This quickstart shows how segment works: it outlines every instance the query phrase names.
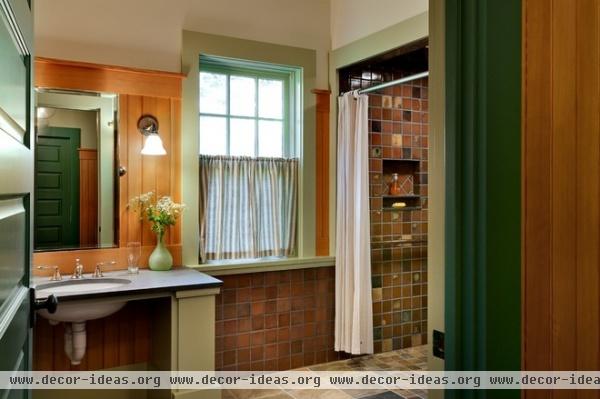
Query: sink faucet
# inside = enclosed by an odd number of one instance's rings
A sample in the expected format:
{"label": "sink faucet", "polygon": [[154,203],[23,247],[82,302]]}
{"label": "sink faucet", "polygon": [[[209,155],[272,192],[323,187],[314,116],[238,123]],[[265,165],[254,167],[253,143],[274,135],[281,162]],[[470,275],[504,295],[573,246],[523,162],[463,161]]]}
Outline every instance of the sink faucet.
{"label": "sink faucet", "polygon": [[80,262],[80,258],[76,259],[76,263],[73,274],[72,274],[71,278],[74,279],[79,279],[83,278],[83,266]]}
{"label": "sink faucet", "polygon": [[106,264],[113,265],[117,264],[116,263],[116,261],[111,261],[107,262],[103,262],[97,263],[95,269],[94,273],[92,277],[97,278],[103,277],[102,267]]}
{"label": "sink faucet", "polygon": [[50,281],[60,281],[62,278],[58,266],[45,266],[42,265],[35,267],[39,270],[43,270],[52,269],[53,273],[51,277],[50,276]]}

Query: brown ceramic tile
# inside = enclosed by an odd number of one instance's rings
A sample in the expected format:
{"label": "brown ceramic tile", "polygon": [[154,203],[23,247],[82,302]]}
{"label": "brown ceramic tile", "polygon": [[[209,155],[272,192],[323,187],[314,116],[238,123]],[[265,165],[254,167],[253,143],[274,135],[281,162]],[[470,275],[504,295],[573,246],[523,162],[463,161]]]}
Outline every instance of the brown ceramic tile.
{"label": "brown ceramic tile", "polygon": [[[258,369],[281,370],[339,359],[341,355],[333,351],[335,273],[333,267],[225,276],[222,294],[217,297],[216,352],[216,368],[224,370]],[[427,78],[417,82],[386,89],[369,96],[370,138],[370,188],[371,230],[381,240],[399,239],[408,235],[414,240],[427,240],[427,213],[428,123]],[[380,278],[382,287],[373,290],[373,320],[380,332],[373,346],[376,352],[426,342],[426,308],[427,304],[426,245],[392,248],[388,251],[384,244],[371,249],[372,275]],[[383,203],[381,194],[390,175],[382,159],[420,159],[413,171],[414,192],[422,197],[418,202],[423,210],[391,212],[382,212]],[[363,72],[388,80],[404,76],[404,72],[385,71],[361,71],[353,78],[347,78],[345,85],[370,85],[373,81],[363,79]],[[410,313],[408,322],[402,318],[405,311]],[[413,280],[416,272],[419,276],[418,280]],[[379,149],[374,156],[373,148]]]}

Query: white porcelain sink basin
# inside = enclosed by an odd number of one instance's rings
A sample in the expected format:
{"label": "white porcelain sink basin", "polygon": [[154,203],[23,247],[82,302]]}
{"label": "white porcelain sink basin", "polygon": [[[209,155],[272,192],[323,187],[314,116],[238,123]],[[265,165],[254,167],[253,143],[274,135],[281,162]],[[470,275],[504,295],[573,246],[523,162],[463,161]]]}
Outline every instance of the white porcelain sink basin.
{"label": "white porcelain sink basin", "polygon": [[109,296],[96,299],[92,298],[61,300],[61,296],[65,297],[71,295],[91,293],[102,291],[110,291],[131,283],[127,278],[84,278],[78,279],[44,283],[36,286],[36,297],[43,298],[53,294],[57,296],[59,300],[56,312],[51,314],[46,309],[38,310],[38,314],[47,319],[53,325],[63,322],[65,323],[64,343],[65,352],[73,365],[79,365],[86,351],[86,321],[106,317],[120,310],[128,302],[117,297]]}
{"label": "white porcelain sink basin", "polygon": [[84,293],[113,289],[131,283],[130,280],[122,278],[99,278],[95,279],[80,279],[68,280],[39,284],[36,288],[36,295],[39,297],[46,297],[51,294],[59,295],[64,294]]}
{"label": "white porcelain sink basin", "polygon": [[80,294],[114,289],[132,282],[130,280],[122,278],[99,278],[97,279],[67,280],[63,281],[40,284],[36,287],[36,296],[40,298],[54,294],[59,297],[59,304],[55,313],[50,314],[45,310],[37,311],[41,316],[53,322],[82,322],[109,316],[122,308],[127,302],[112,299],[108,301],[100,299],[96,300],[90,299],[79,301],[80,300],[60,301],[60,295]]}

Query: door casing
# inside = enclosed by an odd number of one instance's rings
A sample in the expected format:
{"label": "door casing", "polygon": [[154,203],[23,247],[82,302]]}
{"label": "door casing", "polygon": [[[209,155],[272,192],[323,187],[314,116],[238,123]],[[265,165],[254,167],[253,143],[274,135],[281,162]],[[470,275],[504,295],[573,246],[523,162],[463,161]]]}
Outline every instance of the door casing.
{"label": "door casing", "polygon": [[[446,223],[445,231],[446,309],[446,370],[519,370],[521,363],[521,83],[521,0],[447,0],[446,5]],[[476,391],[464,392],[447,390],[446,398],[519,398],[519,391]]]}

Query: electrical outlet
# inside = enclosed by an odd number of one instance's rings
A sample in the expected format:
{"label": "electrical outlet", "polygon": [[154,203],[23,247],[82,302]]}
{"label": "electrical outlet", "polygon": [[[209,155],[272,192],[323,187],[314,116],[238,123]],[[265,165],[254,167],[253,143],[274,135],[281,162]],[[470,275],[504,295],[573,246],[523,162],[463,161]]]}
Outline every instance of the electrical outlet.
{"label": "electrical outlet", "polygon": [[436,330],[433,330],[433,356],[443,359],[445,358],[444,345],[444,333],[440,331]]}

